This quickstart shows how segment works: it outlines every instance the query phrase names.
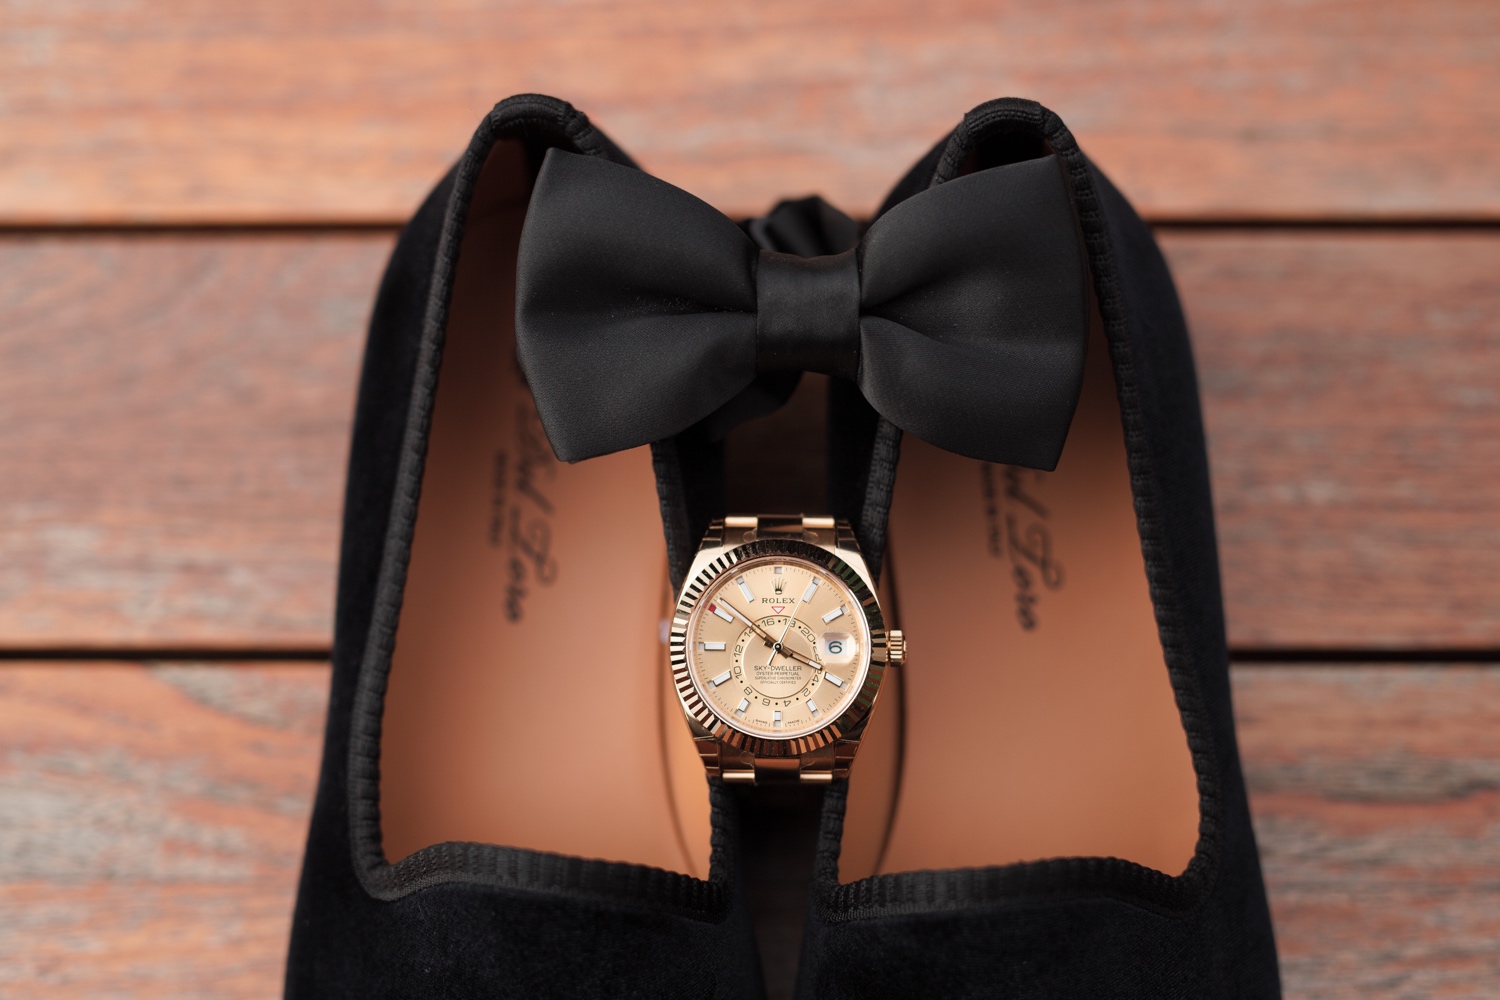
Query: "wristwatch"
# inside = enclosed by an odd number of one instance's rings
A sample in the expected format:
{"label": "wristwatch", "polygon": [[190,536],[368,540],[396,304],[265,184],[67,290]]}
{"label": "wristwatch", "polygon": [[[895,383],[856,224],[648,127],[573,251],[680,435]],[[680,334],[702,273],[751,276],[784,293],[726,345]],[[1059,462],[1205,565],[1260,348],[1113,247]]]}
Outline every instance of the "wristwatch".
{"label": "wristwatch", "polygon": [[730,516],[712,523],[691,566],[670,624],[669,651],[673,682],[700,755],[710,776],[738,782],[795,781],[820,783],[847,776],[887,670],[904,662],[905,642],[900,630],[887,630],[872,579],[849,524],[826,516]]}

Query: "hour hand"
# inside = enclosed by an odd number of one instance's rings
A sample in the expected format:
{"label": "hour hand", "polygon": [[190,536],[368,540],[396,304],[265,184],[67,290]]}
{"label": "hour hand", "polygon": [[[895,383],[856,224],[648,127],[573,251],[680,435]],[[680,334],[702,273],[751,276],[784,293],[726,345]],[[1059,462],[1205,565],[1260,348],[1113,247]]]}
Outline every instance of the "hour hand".
{"label": "hour hand", "polygon": [[810,658],[793,650],[786,648],[784,645],[781,650],[782,654],[815,669],[821,669],[821,665]]}

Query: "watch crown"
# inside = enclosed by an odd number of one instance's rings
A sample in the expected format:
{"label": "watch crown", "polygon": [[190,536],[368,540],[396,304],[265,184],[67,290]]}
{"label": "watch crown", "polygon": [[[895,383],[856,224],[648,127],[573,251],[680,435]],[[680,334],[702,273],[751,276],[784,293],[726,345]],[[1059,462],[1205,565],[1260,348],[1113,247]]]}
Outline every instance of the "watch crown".
{"label": "watch crown", "polygon": [[906,652],[906,642],[903,630],[891,630],[888,634],[887,646],[888,650],[888,663],[898,666],[904,664]]}

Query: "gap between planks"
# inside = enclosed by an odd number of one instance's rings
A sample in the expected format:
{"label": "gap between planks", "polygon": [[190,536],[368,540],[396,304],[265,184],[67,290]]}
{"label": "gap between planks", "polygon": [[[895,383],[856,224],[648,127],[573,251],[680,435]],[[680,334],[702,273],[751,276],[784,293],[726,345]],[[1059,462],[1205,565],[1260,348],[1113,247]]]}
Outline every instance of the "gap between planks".
{"label": "gap between planks", "polygon": [[[251,221],[201,221],[25,224],[0,221],[0,238],[35,236],[81,237],[147,235],[174,236],[298,235],[319,236],[354,235],[397,235],[407,219],[337,222],[290,218]],[[1286,215],[1208,216],[1176,217],[1142,214],[1142,218],[1155,230],[1162,232],[1216,230],[1243,232],[1270,231],[1348,233],[1485,231],[1500,232],[1500,216],[1463,214],[1391,216],[1383,215]],[[756,211],[722,208],[723,214],[737,219],[755,216]]]}
{"label": "gap between planks", "polygon": [[[324,648],[282,648],[248,649],[230,647],[198,648],[21,648],[0,649],[0,668],[9,663],[111,664],[124,662],[237,665],[272,663],[326,663],[331,657],[331,650]],[[1228,655],[1234,667],[1252,669],[1259,666],[1361,666],[1434,667],[1500,663],[1500,649],[1438,648],[1407,649],[1293,648],[1231,648]]]}

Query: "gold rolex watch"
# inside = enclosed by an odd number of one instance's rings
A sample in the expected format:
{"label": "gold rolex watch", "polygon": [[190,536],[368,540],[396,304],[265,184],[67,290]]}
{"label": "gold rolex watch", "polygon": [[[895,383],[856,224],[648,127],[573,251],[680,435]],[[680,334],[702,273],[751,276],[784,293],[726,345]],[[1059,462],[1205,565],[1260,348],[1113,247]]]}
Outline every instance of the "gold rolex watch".
{"label": "gold rolex watch", "polygon": [[690,568],[670,625],[669,650],[674,685],[708,775],[739,782],[789,781],[824,782],[847,776],[887,670],[904,662],[903,633],[886,628],[871,575],[848,523],[821,516],[730,516],[711,525]]}

